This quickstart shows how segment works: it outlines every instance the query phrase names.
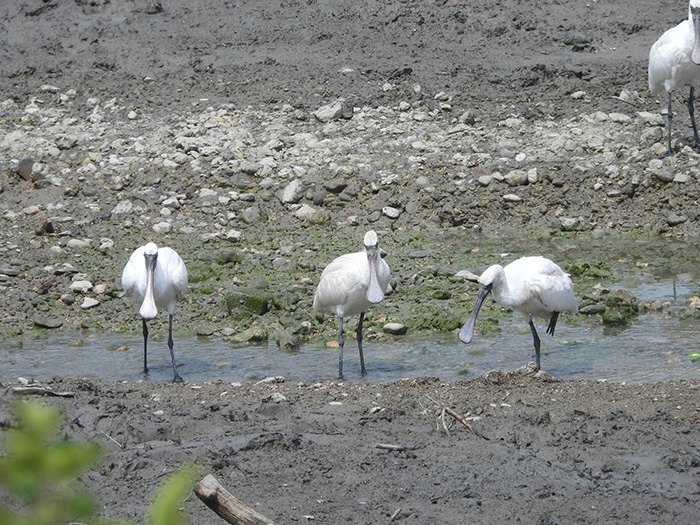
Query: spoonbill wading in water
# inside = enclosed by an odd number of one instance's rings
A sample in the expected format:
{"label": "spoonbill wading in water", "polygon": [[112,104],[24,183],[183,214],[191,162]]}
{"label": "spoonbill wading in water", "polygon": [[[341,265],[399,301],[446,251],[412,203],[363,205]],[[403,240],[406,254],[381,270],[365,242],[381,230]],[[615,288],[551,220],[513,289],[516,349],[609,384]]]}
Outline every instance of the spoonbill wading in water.
{"label": "spoonbill wading in water", "polygon": [[153,243],[148,242],[145,246],[137,248],[130,257],[122,272],[122,287],[133,304],[139,307],[139,314],[142,318],[144,345],[144,374],[148,374],[147,359],[147,348],[148,336],[147,321],[157,317],[158,309],[167,308],[169,315],[169,333],[168,342],[174,374],[174,383],[183,381],[176,368],[173,346],[172,331],[174,309],[177,302],[182,299],[186,291],[188,283],[187,271],[184,263],[178,254],[169,247],[159,248]]}
{"label": "spoonbill wading in water", "polygon": [[366,375],[362,345],[362,328],[365,314],[369,307],[382,301],[391,279],[390,270],[387,264],[381,257],[377,234],[372,229],[364,235],[364,251],[342,255],[331,262],[323,271],[313,301],[314,311],[319,312],[329,311],[337,315],[339,323],[339,378],[343,379],[343,350],[344,346],[343,327],[344,317],[360,314],[359,321],[356,332],[362,375]]}
{"label": "spoonbill wading in water", "polygon": [[700,152],[700,143],[694,113],[694,88],[700,80],[700,0],[691,0],[689,4],[688,19],[668,30],[652,45],[649,56],[648,75],[649,89],[653,96],[665,90],[668,95],[667,122],[668,144],[668,150],[663,156],[672,155],[671,140],[672,112],[671,107],[672,93],[675,89],[686,85],[690,85],[687,105],[694,136],[694,149]]}
{"label": "spoonbill wading in water", "polygon": [[553,335],[559,314],[563,312],[577,313],[578,304],[574,295],[570,278],[559,266],[552,261],[543,257],[534,256],[520,258],[504,267],[497,265],[490,266],[483,272],[478,281],[480,286],[476,302],[469,318],[458,334],[463,343],[470,343],[472,339],[476,318],[484,300],[491,293],[495,302],[503,306],[514,308],[523,314],[530,327],[533,339],[536,356],[536,366],[540,370],[540,340],[533,322],[533,316],[550,320],[546,332]]}

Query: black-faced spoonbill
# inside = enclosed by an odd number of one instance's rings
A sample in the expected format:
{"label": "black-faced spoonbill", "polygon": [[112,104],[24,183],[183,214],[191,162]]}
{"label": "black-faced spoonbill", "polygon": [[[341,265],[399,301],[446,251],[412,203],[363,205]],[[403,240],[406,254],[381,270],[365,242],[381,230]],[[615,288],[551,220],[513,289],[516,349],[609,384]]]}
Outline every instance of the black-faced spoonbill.
{"label": "black-faced spoonbill", "polygon": [[459,339],[465,343],[471,343],[476,318],[483,302],[490,292],[494,300],[502,306],[511,307],[521,312],[530,326],[536,354],[536,367],[540,369],[540,342],[532,317],[548,318],[549,322],[546,332],[553,335],[559,314],[563,312],[577,313],[578,304],[574,295],[570,278],[559,266],[552,261],[543,257],[535,256],[520,258],[505,266],[493,265],[486,269],[479,278],[480,287],[475,305],[468,320],[459,332]]}
{"label": "black-faced spoonbill", "polygon": [[668,30],[652,45],[649,56],[648,77],[650,92],[654,95],[658,94],[665,90],[668,95],[667,122],[668,144],[668,150],[664,156],[668,156],[673,154],[671,147],[671,135],[672,113],[671,109],[672,91],[689,84],[690,88],[687,105],[694,135],[694,149],[700,152],[700,143],[694,113],[694,86],[700,82],[700,0],[690,0],[687,20]]}
{"label": "black-faced spoonbill", "polygon": [[364,251],[342,255],[331,262],[323,271],[313,301],[314,311],[319,312],[329,311],[337,315],[339,323],[339,378],[343,378],[343,349],[344,345],[343,328],[344,317],[360,314],[359,321],[356,332],[362,375],[366,375],[362,345],[362,328],[365,314],[369,307],[382,301],[391,279],[390,270],[387,264],[381,257],[377,234],[371,230],[364,235]]}
{"label": "black-faced spoonbill", "polygon": [[182,299],[186,291],[188,283],[187,271],[184,263],[178,254],[169,247],[159,248],[153,243],[149,243],[144,246],[137,248],[130,257],[122,272],[122,287],[133,304],[139,307],[139,314],[142,319],[144,346],[144,374],[148,374],[147,359],[147,347],[148,335],[147,322],[157,316],[158,309],[167,308],[169,315],[169,333],[168,342],[174,374],[174,382],[183,382],[176,368],[173,347],[172,331],[173,315],[176,303]]}

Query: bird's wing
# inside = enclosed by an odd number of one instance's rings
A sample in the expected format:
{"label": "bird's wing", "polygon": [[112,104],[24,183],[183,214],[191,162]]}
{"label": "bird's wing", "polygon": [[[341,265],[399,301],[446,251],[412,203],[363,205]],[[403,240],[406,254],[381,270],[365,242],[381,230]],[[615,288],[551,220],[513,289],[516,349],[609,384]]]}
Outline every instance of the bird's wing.
{"label": "bird's wing", "polygon": [[691,59],[691,53],[693,46],[693,34],[689,22],[685,21],[667,31],[654,43],[650,50],[648,72],[649,91],[653,94],[657,94],[665,90],[669,91],[694,81],[698,75],[698,68],[693,65]]}
{"label": "bird's wing", "polygon": [[552,263],[552,267],[546,266],[543,271],[534,276],[531,280],[531,288],[536,291],[536,295],[546,310],[560,312],[570,312],[575,313],[578,309],[578,304],[574,294],[571,281],[568,275],[557,266]]}
{"label": "bird's wing", "polygon": [[188,275],[186,267],[180,256],[172,249],[168,247],[158,249],[158,260],[159,266],[162,262],[166,275],[170,276],[177,301],[180,301],[185,295],[188,285]]}
{"label": "bird's wing", "polygon": [[369,272],[364,251],[340,256],[331,262],[322,272],[314,298],[313,306],[316,311],[332,311],[339,315],[352,315],[346,310],[358,295],[364,297],[369,280]]}
{"label": "bird's wing", "polygon": [[[122,272],[121,281],[121,285],[126,294],[126,296],[134,300],[142,300],[143,293],[141,292],[141,297],[135,297],[135,295],[139,295],[139,277],[141,276],[144,264],[143,261],[143,248],[139,248],[133,252],[126,264]],[[143,285],[145,288],[145,280]]]}

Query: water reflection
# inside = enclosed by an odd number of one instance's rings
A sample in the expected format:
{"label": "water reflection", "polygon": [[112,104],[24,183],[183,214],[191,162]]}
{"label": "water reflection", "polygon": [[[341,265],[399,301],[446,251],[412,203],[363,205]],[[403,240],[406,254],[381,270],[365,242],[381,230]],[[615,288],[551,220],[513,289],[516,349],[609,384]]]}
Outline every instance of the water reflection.
{"label": "water reflection", "polygon": [[[542,367],[551,375],[567,379],[599,379],[618,382],[643,382],[693,378],[700,379],[700,363],[692,363],[686,355],[700,347],[700,338],[694,322],[682,323],[676,316],[665,313],[651,313],[640,317],[631,325],[621,328],[604,328],[597,320],[584,319],[576,325],[561,323],[554,338],[542,337]],[[532,346],[529,331],[518,314],[500,322],[502,330],[496,333],[479,334],[469,346],[459,342],[455,334],[416,338],[388,336],[378,341],[366,341],[367,378],[362,379],[359,374],[359,358],[353,341],[348,340],[345,353],[346,381],[392,381],[406,377],[433,376],[448,381],[476,377],[492,370],[512,371],[532,360]],[[66,333],[52,333],[0,349],[0,381],[14,380],[20,376],[40,380],[57,376],[74,378],[89,377],[112,381],[141,381],[142,343],[141,335]],[[254,382],[269,376],[283,376],[289,381],[313,381],[334,379],[337,371],[337,351],[322,345],[306,345],[297,352],[281,352],[274,344],[249,347],[237,347],[222,339],[203,337],[183,338],[176,339],[176,355],[181,375],[189,382]],[[171,381],[172,375],[166,341],[162,338],[149,344],[150,381]]]}
{"label": "water reflection", "polygon": [[[700,362],[691,362],[687,354],[700,350],[700,320],[680,321],[678,313],[700,289],[697,262],[700,258],[700,247],[682,241],[630,240],[619,243],[592,239],[588,244],[562,242],[558,239],[504,243],[504,248],[520,254],[537,253],[558,260],[588,260],[590,253],[604,253],[605,261],[625,261],[615,268],[616,280],[611,287],[623,288],[643,302],[659,301],[664,307],[638,317],[629,326],[605,327],[596,318],[560,318],[555,338],[542,335],[542,367],[550,374],[561,378],[637,382],[689,379],[700,379]],[[526,325],[517,313],[499,320],[500,332],[478,333],[470,345],[461,344],[454,333],[419,338],[387,336],[378,341],[366,340],[367,378],[360,378],[356,344],[348,337],[345,353],[346,381],[391,381],[407,377],[432,376],[448,381],[477,377],[492,370],[512,371],[532,360],[532,340]],[[142,339],[140,333],[131,334],[74,332],[49,332],[37,336],[4,343],[0,351],[0,381],[11,381],[20,376],[41,380],[56,376],[73,378],[90,377],[106,380],[142,381]],[[187,382],[223,381],[228,382],[254,382],[269,376],[285,376],[288,381],[314,381],[335,379],[337,371],[337,351],[321,345],[307,345],[297,352],[282,352],[274,344],[240,348],[221,338],[176,337],[175,350],[180,372]],[[150,381],[170,381],[173,376],[164,335],[149,340]],[[452,254],[461,239],[444,236],[439,239]]]}

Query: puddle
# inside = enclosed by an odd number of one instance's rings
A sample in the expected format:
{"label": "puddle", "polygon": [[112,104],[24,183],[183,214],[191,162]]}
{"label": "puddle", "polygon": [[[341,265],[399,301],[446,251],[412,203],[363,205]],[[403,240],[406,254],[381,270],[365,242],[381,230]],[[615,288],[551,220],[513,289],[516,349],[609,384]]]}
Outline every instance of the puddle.
{"label": "puddle", "polygon": [[[637,317],[632,324],[619,328],[604,327],[596,318],[581,318],[574,324],[567,324],[565,315],[561,317],[554,339],[546,335],[544,321],[536,321],[542,341],[542,368],[550,374],[565,379],[585,379],[621,382],[648,382],[700,378],[700,362],[691,362],[688,353],[700,351],[700,320],[679,321],[678,313],[700,289],[698,267],[700,248],[684,241],[655,239],[643,241],[574,243],[537,241],[537,250],[527,242],[503,244],[517,253],[539,253],[557,260],[590,260],[590,256],[577,258],[575,252],[591,250],[606,254],[600,260],[610,261],[616,276],[610,287],[621,287],[643,302],[658,300],[666,303],[662,310]],[[527,326],[518,313],[500,319],[501,331],[477,335],[470,345],[461,344],[454,333],[418,338],[388,336],[376,342],[366,336],[365,353],[368,377],[360,378],[357,347],[351,337],[347,337],[344,368],[347,381],[391,381],[409,377],[432,376],[448,381],[477,377],[493,370],[512,371],[532,360],[532,340]],[[60,331],[7,342],[0,350],[0,381],[11,381],[20,376],[42,380],[56,376],[72,378],[89,377],[110,381],[121,380],[131,381],[142,380],[142,340],[140,334],[91,334]],[[315,381],[335,379],[337,375],[337,351],[321,345],[306,345],[296,352],[282,352],[274,344],[248,347],[236,346],[221,338],[192,337],[175,339],[175,351],[180,373],[188,382],[254,382],[269,376],[283,376],[289,381]],[[159,337],[153,332],[149,345],[150,381],[168,381],[173,378],[165,336]],[[444,239],[446,252],[459,239]],[[354,321],[346,325],[347,333],[351,335]]]}

